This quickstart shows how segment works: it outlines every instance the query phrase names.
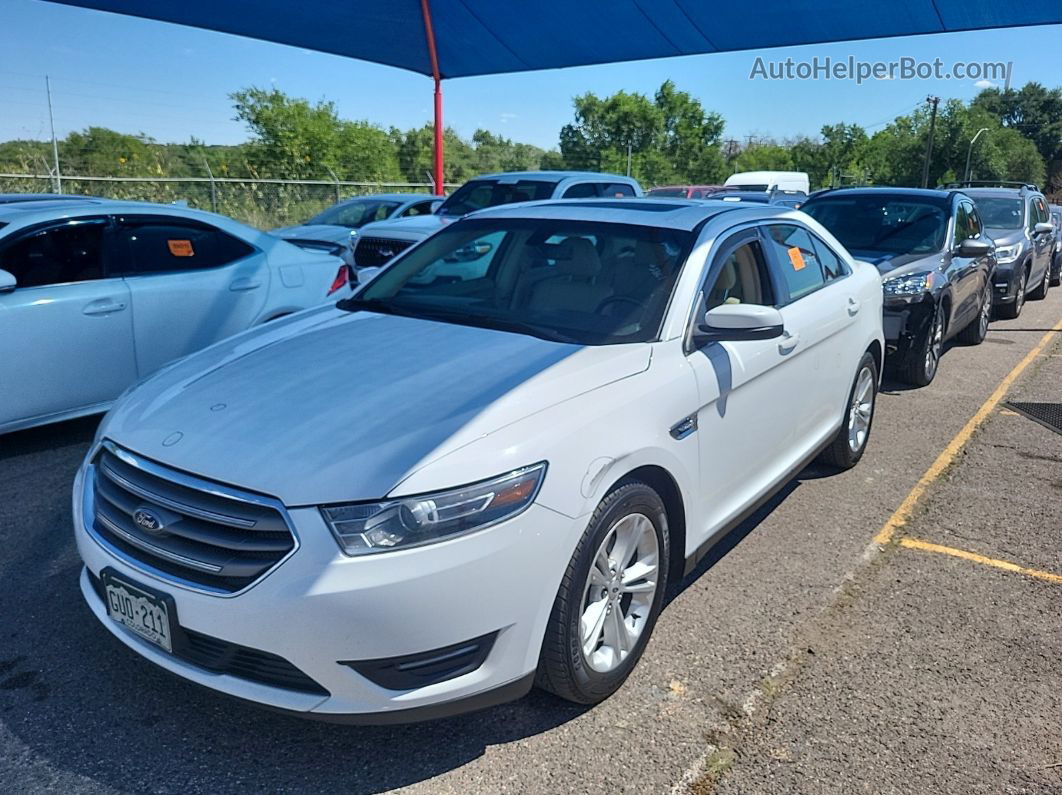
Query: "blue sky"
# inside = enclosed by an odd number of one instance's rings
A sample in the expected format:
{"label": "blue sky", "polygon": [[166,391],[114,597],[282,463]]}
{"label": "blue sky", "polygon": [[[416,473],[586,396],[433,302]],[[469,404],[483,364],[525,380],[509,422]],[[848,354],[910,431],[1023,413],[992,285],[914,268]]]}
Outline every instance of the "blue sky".
{"label": "blue sky", "polygon": [[[432,120],[432,84],[428,78],[396,69],[234,36],[30,0],[4,0],[3,23],[0,27],[0,139],[49,137],[43,75],[51,75],[57,135],[97,124],[132,133],[142,132],[162,141],[187,141],[191,135],[211,143],[235,143],[246,139],[246,130],[234,120],[227,94],[242,87],[274,85],[292,95],[334,101],[343,117],[406,129]],[[772,60],[824,58],[890,61],[905,56],[927,61],[939,57],[948,65],[956,61],[1014,61],[1012,82],[1018,86],[1035,79],[1052,87],[1062,83],[1057,57],[1062,25],[687,57],[447,81],[444,85],[446,122],[467,137],[479,126],[542,147],[555,147],[560,127],[572,118],[571,96],[590,90],[604,96],[620,89],[651,94],[668,77],[727,119],[725,137],[814,135],[826,122],[857,122],[875,131],[897,115],[911,110],[929,94],[968,99],[978,92],[973,80],[871,80],[867,82],[749,80],[756,55]]]}

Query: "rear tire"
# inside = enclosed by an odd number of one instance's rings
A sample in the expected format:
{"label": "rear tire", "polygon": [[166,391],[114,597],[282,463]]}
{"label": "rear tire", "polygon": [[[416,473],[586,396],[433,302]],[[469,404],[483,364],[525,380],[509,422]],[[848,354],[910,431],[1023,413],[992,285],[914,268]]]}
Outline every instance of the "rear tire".
{"label": "rear tire", "polygon": [[985,340],[991,316],[993,298],[991,285],[986,285],[976,317],[956,335],[959,341],[967,345],[979,345]]}
{"label": "rear tire", "polygon": [[1062,253],[1056,253],[1053,258],[1050,270],[1051,272],[1051,277],[1050,282],[1051,286],[1060,286],[1062,283]]}
{"label": "rear tire", "polygon": [[901,358],[897,365],[897,374],[903,382],[921,387],[927,386],[934,380],[942,354],[945,327],[944,314],[942,303],[938,302],[935,307],[933,316],[926,330],[907,353]]}
{"label": "rear tire", "polygon": [[878,382],[878,368],[872,355],[867,351],[860,361],[854,381],[849,393],[844,419],[840,428],[828,447],[818,456],[821,462],[842,469],[850,469],[858,463],[864,453],[870,435],[875,407]]}
{"label": "rear tire", "polygon": [[621,686],[641,657],[662,608],[667,585],[670,550],[665,505],[655,490],[640,480],[626,480],[615,487],[595,509],[566,569],[547,625],[536,675],[536,685],[562,698],[584,705],[603,701]]}
{"label": "rear tire", "polygon": [[1047,295],[1050,285],[1050,265],[1045,270],[1044,276],[1042,281],[1038,287],[1030,293],[1029,298],[1032,300],[1043,300]]}

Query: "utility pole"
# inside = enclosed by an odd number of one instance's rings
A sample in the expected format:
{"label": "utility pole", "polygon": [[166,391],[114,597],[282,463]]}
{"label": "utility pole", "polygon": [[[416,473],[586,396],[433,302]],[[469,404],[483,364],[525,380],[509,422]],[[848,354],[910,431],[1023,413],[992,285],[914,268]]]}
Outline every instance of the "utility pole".
{"label": "utility pole", "polygon": [[632,144],[629,139],[627,146],[627,159],[626,176],[631,177],[632,155]]}
{"label": "utility pole", "polygon": [[988,128],[980,128],[979,130],[971,140],[969,145],[964,172],[964,181],[970,181],[971,175],[971,157],[974,144],[981,134],[988,131]]}
{"label": "utility pole", "polygon": [[930,166],[932,155],[938,105],[941,98],[934,96],[928,96],[926,100],[931,106],[931,112],[930,127],[928,136],[922,175],[921,188],[928,188]]}
{"label": "utility pole", "polygon": [[206,169],[210,182],[211,212],[218,213],[216,185],[215,179],[205,154],[203,154],[203,163]]}
{"label": "utility pole", "polygon": [[45,75],[46,89],[53,151],[56,186],[57,193],[62,194],[62,186],[59,159],[57,144],[55,133],[50,86],[50,77]]}

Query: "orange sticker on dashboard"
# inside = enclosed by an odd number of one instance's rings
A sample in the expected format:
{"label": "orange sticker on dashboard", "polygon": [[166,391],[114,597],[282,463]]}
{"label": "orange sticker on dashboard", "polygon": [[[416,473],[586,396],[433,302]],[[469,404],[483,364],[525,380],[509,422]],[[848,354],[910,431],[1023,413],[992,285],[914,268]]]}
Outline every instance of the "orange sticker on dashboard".
{"label": "orange sticker on dashboard", "polygon": [[790,247],[788,250],[788,255],[794,270],[798,271],[803,269],[806,264],[803,258],[801,250],[797,247]]}
{"label": "orange sticker on dashboard", "polygon": [[173,257],[190,257],[194,256],[194,250],[191,241],[186,239],[171,239],[167,241],[169,251]]}

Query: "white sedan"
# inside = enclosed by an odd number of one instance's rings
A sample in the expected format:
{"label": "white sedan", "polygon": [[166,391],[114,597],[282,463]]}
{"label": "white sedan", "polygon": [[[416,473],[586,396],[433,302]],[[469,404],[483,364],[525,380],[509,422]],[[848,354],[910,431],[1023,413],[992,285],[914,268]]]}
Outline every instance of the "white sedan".
{"label": "white sedan", "polygon": [[335,257],[307,251],[222,216],[175,206],[81,198],[6,203],[0,206],[0,433],[102,411],[125,389],[167,363],[262,322],[350,294],[350,269]]}
{"label": "white sedan", "polygon": [[[827,231],[803,213],[777,206],[715,202],[598,200],[533,203],[489,209],[454,222],[396,258],[350,299],[293,317],[189,357],[128,393],[105,419],[74,483],[73,510],[83,597],[104,626],[136,653],[196,683],[292,713],[339,720],[392,723],[434,717],[519,697],[535,683],[577,703],[599,702],[620,687],[647,645],[669,584],[679,581],[717,540],[817,456],[843,469],[857,464],[868,443],[883,352],[881,281],[875,267],[853,260]],[[458,282],[431,278],[458,251],[490,245],[490,255]]]}

